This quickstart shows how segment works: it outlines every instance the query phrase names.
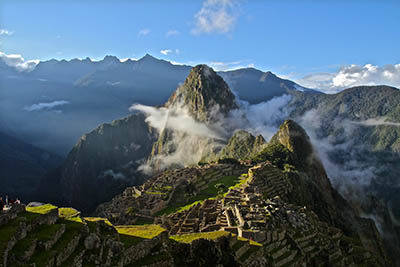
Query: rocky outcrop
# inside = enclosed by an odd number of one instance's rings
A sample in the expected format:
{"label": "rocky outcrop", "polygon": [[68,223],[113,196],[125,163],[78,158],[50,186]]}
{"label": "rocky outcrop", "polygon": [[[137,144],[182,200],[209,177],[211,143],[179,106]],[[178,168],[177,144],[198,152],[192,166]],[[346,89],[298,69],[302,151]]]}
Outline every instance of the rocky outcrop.
{"label": "rocky outcrop", "polygon": [[139,165],[143,163],[151,152],[152,146],[157,137],[157,133],[145,122],[145,115],[137,113],[108,124],[103,124],[89,133],[83,136],[69,154],[62,166],[42,179],[39,187],[37,196],[39,200],[50,201],[76,207],[85,212],[92,211],[97,205],[110,199],[115,195],[121,192],[128,186],[142,183],[145,177],[137,169]]}
{"label": "rocky outcrop", "polygon": [[251,134],[243,130],[237,130],[234,134],[229,140],[227,145],[222,149],[220,153],[218,153],[218,158],[233,158],[238,160],[245,159],[249,159],[253,156],[260,152],[263,148],[265,146],[266,142],[262,135],[255,137]]}
{"label": "rocky outcrop", "polygon": [[193,117],[202,122],[208,122],[217,120],[220,112],[222,115],[226,115],[230,110],[238,108],[238,107],[235,101],[235,97],[223,79],[211,68],[205,65],[198,65],[191,70],[183,85],[178,88],[172,95],[165,106],[170,108],[183,106],[187,108],[192,116]]}
{"label": "rocky outcrop", "polygon": [[332,186],[324,168],[321,162],[315,153],[309,137],[302,127],[292,120],[286,120],[280,127],[279,131],[272,137],[271,143],[278,143],[284,146],[287,150],[291,152],[291,164],[295,165],[295,170],[290,168],[286,168],[287,175],[294,186],[292,192],[288,196],[293,203],[311,208],[322,220],[340,229],[350,236],[359,238],[365,247],[377,254],[384,262],[388,261],[381,237],[377,232],[376,226],[372,220],[360,218],[359,214],[349,204]]}
{"label": "rocky outcrop", "polygon": [[[183,167],[189,164],[192,164],[206,158],[215,158],[217,154],[225,143],[224,133],[220,134],[221,128],[214,126],[232,110],[238,108],[233,94],[223,79],[211,68],[205,65],[198,65],[192,69],[185,81],[185,83],[178,88],[164,105],[169,111],[168,117],[158,139],[154,144],[148,163],[153,172],[157,172],[169,168]],[[215,137],[193,133],[189,134],[184,131],[175,130],[169,124],[178,123],[168,118],[188,113],[197,123],[202,123],[202,127],[208,127],[211,133],[215,127]],[[221,135],[218,139],[217,135]]]}

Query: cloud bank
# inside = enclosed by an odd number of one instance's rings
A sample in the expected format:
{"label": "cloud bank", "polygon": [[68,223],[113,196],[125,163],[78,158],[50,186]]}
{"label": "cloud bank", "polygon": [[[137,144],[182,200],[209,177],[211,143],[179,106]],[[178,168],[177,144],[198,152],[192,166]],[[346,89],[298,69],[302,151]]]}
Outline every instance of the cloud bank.
{"label": "cloud bank", "polygon": [[380,125],[389,126],[393,126],[400,127],[400,123],[393,122],[389,121],[387,121],[385,117],[380,117],[376,118],[371,118],[364,121],[356,122],[352,122],[352,123],[361,125],[366,126],[382,126]]}
{"label": "cloud bank", "polygon": [[14,68],[20,72],[25,71],[32,71],[40,61],[38,60],[25,60],[21,55],[17,54],[6,54],[2,52],[0,52],[0,59],[7,65]]}
{"label": "cloud bank", "polygon": [[221,33],[225,34],[231,32],[235,25],[238,16],[237,13],[237,5],[236,1],[232,0],[207,0],[203,2],[201,10],[195,15],[195,28],[192,29],[191,33],[195,35],[205,33]]}
{"label": "cloud bank", "polygon": [[0,29],[0,36],[3,35],[8,35],[9,36],[13,34],[15,32],[11,31],[10,31],[6,29]]}
{"label": "cloud bank", "polygon": [[296,81],[298,83],[305,87],[318,89],[327,93],[336,93],[346,88],[364,85],[388,85],[400,88],[400,64],[380,66],[377,65],[367,64],[363,66],[353,64],[351,65],[342,67],[336,73],[318,73],[310,74]]}
{"label": "cloud bank", "polygon": [[45,110],[49,110],[55,108],[55,107],[65,105],[70,103],[70,102],[63,100],[59,101],[47,102],[42,103],[34,104],[30,106],[24,107],[24,110],[31,112],[32,111]]}

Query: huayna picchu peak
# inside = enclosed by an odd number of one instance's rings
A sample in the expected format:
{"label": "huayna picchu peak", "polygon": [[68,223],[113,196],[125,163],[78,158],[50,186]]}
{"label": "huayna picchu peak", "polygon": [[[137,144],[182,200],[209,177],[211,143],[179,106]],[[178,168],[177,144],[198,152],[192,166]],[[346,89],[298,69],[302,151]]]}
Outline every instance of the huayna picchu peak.
{"label": "huayna picchu peak", "polygon": [[229,111],[238,107],[235,101],[235,97],[224,80],[211,68],[206,65],[196,65],[190,72],[183,85],[180,86],[172,95],[166,104],[165,107],[183,106],[187,108],[192,116],[200,121],[208,122],[217,119],[214,117],[217,110],[226,115]]}

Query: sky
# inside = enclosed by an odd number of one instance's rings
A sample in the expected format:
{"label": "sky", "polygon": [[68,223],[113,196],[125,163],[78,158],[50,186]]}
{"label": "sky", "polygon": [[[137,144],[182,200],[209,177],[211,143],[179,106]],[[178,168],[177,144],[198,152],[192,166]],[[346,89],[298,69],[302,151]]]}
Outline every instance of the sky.
{"label": "sky", "polygon": [[315,1],[255,0],[218,0],[120,1],[90,0],[84,1],[16,0],[2,0],[0,4],[0,51],[5,55],[19,54],[26,60],[35,60],[86,58],[99,59],[107,55],[114,55],[120,58],[139,58],[148,53],[156,57],[179,63],[191,64],[206,63],[218,70],[224,70],[242,67],[253,67],[266,71],[271,71],[285,78],[293,79],[309,87],[323,87],[333,91],[355,79],[364,79],[364,83],[384,82],[396,86],[400,85],[400,1],[364,0]]}

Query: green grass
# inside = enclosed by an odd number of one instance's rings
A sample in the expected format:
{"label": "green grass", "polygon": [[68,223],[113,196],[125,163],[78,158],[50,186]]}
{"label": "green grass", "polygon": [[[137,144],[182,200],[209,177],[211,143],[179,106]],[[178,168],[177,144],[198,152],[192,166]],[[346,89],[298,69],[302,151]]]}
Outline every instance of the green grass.
{"label": "green grass", "polygon": [[106,218],[98,217],[84,217],[85,222],[86,221],[93,222],[99,221],[103,221],[107,224],[111,226],[113,226],[111,222]]}
{"label": "green grass", "polygon": [[16,245],[14,247],[11,253],[16,255],[17,256],[23,256],[24,252],[30,248],[35,239],[39,241],[45,242],[53,239],[55,235],[60,229],[63,226],[60,224],[54,224],[52,225],[42,225],[38,227],[35,231],[30,233],[25,239],[18,241]]}
{"label": "green grass", "polygon": [[139,225],[115,226],[116,229],[120,235],[127,235],[141,238],[150,239],[154,238],[166,230],[158,225],[153,225],[155,224],[152,225]]}
{"label": "green grass", "polygon": [[73,208],[69,208],[61,207],[63,208],[59,208],[59,217],[63,218],[67,218],[76,216],[80,214],[80,212]]}
{"label": "green grass", "polygon": [[225,185],[224,193],[228,191],[229,187],[234,186],[239,183],[240,183],[240,179],[236,176],[225,176],[213,182],[209,183],[207,188],[201,191],[195,196],[189,199],[188,203],[196,202],[194,201],[204,200],[212,197],[216,197],[218,194],[219,189],[218,189],[214,186],[217,184],[221,184]]}
{"label": "green grass", "polygon": [[194,233],[190,234],[178,235],[170,236],[170,239],[174,240],[178,242],[185,243],[190,243],[195,240],[200,239],[205,239],[214,240],[219,238],[223,236],[227,236],[231,234],[229,232],[221,231],[213,231],[215,232],[210,232]]}
{"label": "green grass", "polygon": [[45,204],[40,206],[34,207],[26,207],[26,211],[33,213],[44,214],[46,214],[55,209],[58,207],[51,204]]}
{"label": "green grass", "polygon": [[238,240],[241,241],[249,242],[251,246],[252,245],[262,247],[262,244],[252,240],[241,237],[238,237]]}
{"label": "green grass", "polygon": [[66,220],[80,223],[83,223],[83,221],[81,217],[77,216],[73,217],[65,218]]}
{"label": "green grass", "polygon": [[[191,198],[185,203],[187,205],[171,205],[164,209],[156,213],[155,216],[161,216],[164,214],[169,214],[186,210],[195,205],[207,199],[217,197],[219,189],[214,186],[217,184],[221,184],[225,185],[225,189],[223,191],[224,194],[226,194],[230,187],[239,186],[244,183],[247,179],[247,177],[225,176],[211,183],[209,183],[207,188],[201,191],[195,196]],[[211,175],[213,174],[208,174]]]}

